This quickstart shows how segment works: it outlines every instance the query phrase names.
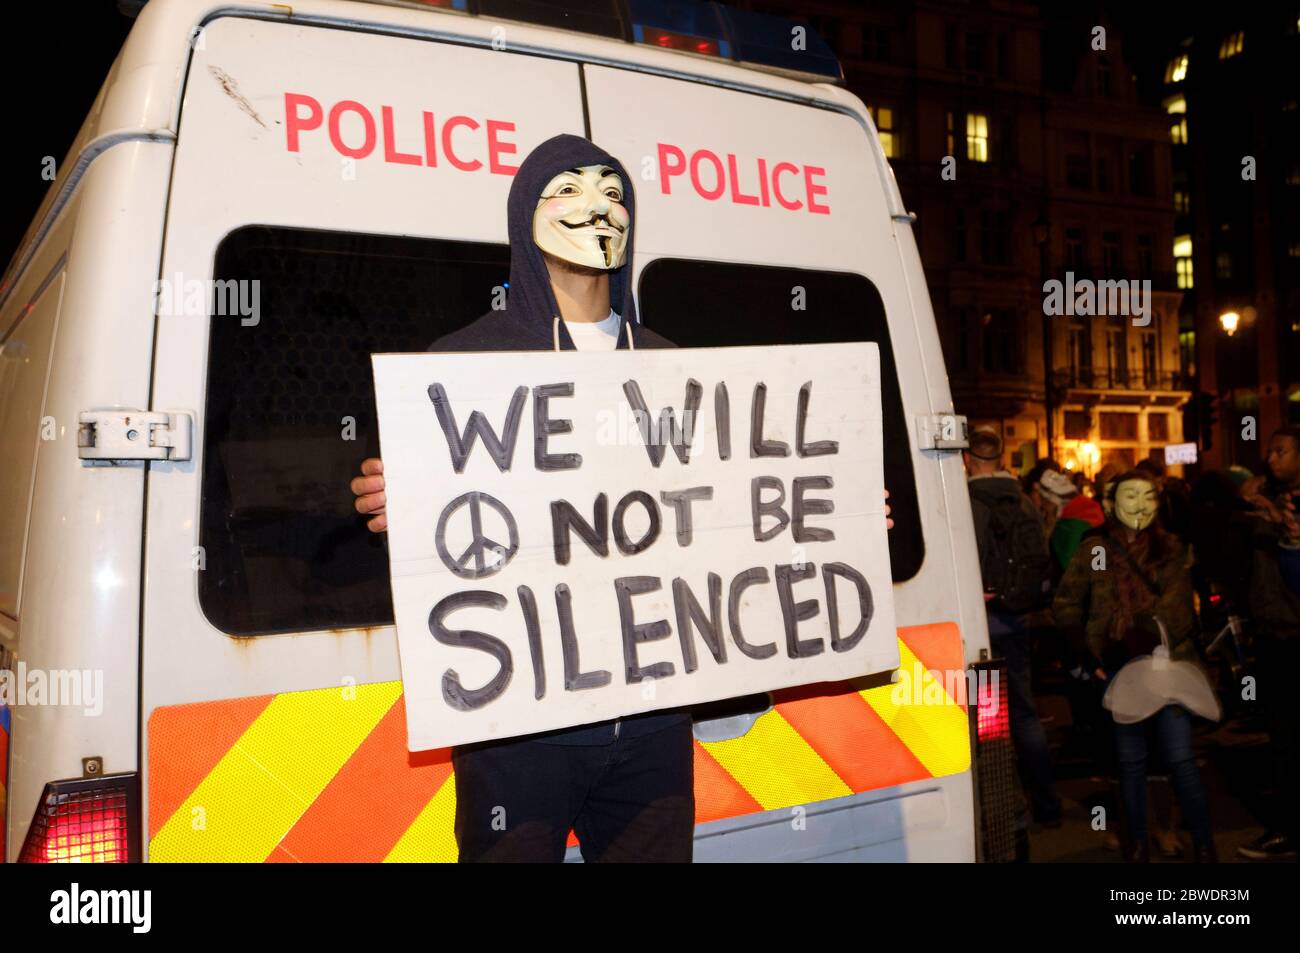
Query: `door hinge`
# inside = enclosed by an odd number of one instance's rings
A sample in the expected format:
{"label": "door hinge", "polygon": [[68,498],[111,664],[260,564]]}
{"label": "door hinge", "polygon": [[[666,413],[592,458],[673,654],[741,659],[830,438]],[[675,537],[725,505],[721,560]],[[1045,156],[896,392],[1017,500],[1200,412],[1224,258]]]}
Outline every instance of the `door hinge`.
{"label": "door hinge", "polygon": [[78,453],[80,459],[106,461],[155,460],[164,461],[185,461],[191,459],[193,424],[193,414],[187,411],[149,412],[130,409],[85,410],[79,414]]}
{"label": "door hinge", "polygon": [[951,451],[966,449],[969,445],[968,436],[968,422],[966,416],[947,413],[924,415],[917,417],[918,433],[918,445],[920,449]]}

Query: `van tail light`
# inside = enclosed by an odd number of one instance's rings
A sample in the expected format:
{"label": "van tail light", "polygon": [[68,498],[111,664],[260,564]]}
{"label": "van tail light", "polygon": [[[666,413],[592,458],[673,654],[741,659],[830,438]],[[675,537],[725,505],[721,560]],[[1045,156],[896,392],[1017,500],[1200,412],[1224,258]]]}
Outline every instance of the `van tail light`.
{"label": "van tail light", "polygon": [[1010,730],[1008,681],[1005,662],[999,659],[974,664],[971,669],[976,673],[974,697],[970,712],[976,752],[975,765],[980,822],[980,859],[985,862],[1010,862],[1016,859],[1017,850],[1016,819],[1020,812],[1022,796],[1017,776],[1015,754]]}
{"label": "van tail light", "polygon": [[140,806],[138,776],[132,773],[105,777],[51,782],[46,785],[18,859],[19,863],[123,863],[139,861]]}
{"label": "van tail light", "polygon": [[978,743],[1011,739],[1005,663],[985,663],[975,666],[976,671],[985,674],[977,679],[977,707],[975,712]]}

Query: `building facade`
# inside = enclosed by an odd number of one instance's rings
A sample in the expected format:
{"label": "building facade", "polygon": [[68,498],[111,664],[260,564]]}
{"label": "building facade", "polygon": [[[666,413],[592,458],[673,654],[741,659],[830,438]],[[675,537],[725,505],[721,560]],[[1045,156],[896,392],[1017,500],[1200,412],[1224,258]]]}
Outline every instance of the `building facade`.
{"label": "building facade", "polygon": [[[787,16],[805,15],[839,55],[848,87],[868,105],[909,210],[917,214],[915,230],[942,339],[957,412],[1002,433],[1012,466],[1024,472],[1042,455],[1091,474],[1109,461],[1131,464],[1183,439],[1182,409],[1189,399],[1179,344],[1179,300],[1173,267],[1174,205],[1168,121],[1159,103],[1141,102],[1117,31],[1099,17],[1057,20],[1052,7],[1016,0],[964,3],[947,0],[886,0],[866,7],[848,2],[753,2],[735,4]],[[1045,282],[1069,274],[1077,281],[1151,281],[1150,316],[1045,314]],[[1093,49],[1095,24],[1105,27],[1104,50]]]}
{"label": "building facade", "polygon": [[[1103,15],[1091,27],[1080,17],[1055,24],[1045,35],[1056,69],[1045,76],[1048,162],[1048,267],[1052,278],[1084,288],[1076,303],[1088,304],[1087,291],[1094,292],[1092,305],[1073,315],[1049,316],[1052,366],[1053,457],[1068,467],[1090,472],[1111,463],[1125,470],[1144,458],[1164,459],[1164,447],[1184,442],[1184,409],[1193,395],[1179,339],[1180,302],[1173,259],[1175,220],[1171,138],[1165,112],[1156,104],[1143,103],[1121,35]],[[1130,291],[1127,303],[1116,291]]]}
{"label": "building facade", "polygon": [[1258,470],[1269,433],[1283,424],[1300,424],[1300,148],[1300,82],[1295,65],[1300,59],[1300,7],[1288,3],[1190,11],[1168,44],[1159,81],[1174,151],[1173,170],[1177,211],[1175,245],[1178,284],[1184,289],[1183,336],[1191,355],[1199,398],[1189,422],[1197,432],[1205,462],[1216,467],[1239,464]]}

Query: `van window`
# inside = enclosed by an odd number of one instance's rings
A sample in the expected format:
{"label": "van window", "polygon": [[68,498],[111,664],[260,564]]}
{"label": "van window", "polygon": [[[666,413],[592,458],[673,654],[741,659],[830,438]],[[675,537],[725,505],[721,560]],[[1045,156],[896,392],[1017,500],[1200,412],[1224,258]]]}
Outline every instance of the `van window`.
{"label": "van window", "polygon": [[[256,226],[233,231],[219,246],[214,267],[216,281],[258,281],[258,319],[213,315],[210,332],[199,536],[205,562],[199,577],[199,600],[208,621],[226,633],[243,636],[392,624],[385,537],[367,532],[348,487],[363,458],[379,455],[370,353],[423,351],[433,339],[470,322],[489,308],[493,289],[508,281],[509,246]],[[640,281],[641,314],[646,323],[684,347],[872,340],[881,346],[885,432],[885,476],[897,524],[889,536],[895,581],[915,576],[923,556],[923,542],[897,378],[879,293],[862,275],[660,258],[645,268]],[[805,287],[808,320],[791,321],[787,303],[793,285]]]}
{"label": "van window", "polygon": [[385,537],[369,533],[355,510],[349,484],[363,458],[379,455],[370,356],[372,352],[424,351],[433,340],[490,310],[493,288],[508,282],[508,246],[255,226],[231,232],[217,250],[213,277],[220,281],[259,281],[257,319],[214,315],[211,323],[204,423],[200,537],[205,563],[198,575],[200,604],[209,621],[227,634],[245,635],[391,624],[392,616]]}
{"label": "van window", "polygon": [[[680,346],[700,347],[869,341],[879,344],[882,381],[882,408],[884,428],[884,478],[896,527],[888,533],[893,581],[911,579],[919,570],[925,553],[905,418],[882,298],[873,283],[860,274],[694,260],[659,258],[645,267],[639,281],[639,311],[645,323]],[[804,311],[791,310],[793,289],[802,287]]]}

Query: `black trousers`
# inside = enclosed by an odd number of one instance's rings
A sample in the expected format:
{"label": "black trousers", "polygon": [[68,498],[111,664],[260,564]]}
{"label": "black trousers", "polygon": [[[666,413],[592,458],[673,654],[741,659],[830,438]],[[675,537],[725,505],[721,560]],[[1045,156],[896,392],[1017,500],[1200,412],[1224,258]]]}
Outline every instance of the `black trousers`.
{"label": "black trousers", "polygon": [[634,738],[621,737],[607,745],[557,745],[526,739],[455,747],[452,753],[457,798],[455,828],[461,862],[562,862],[570,829],[576,832],[586,862],[691,862],[694,827],[693,754],[690,720],[680,724]]}

